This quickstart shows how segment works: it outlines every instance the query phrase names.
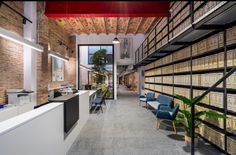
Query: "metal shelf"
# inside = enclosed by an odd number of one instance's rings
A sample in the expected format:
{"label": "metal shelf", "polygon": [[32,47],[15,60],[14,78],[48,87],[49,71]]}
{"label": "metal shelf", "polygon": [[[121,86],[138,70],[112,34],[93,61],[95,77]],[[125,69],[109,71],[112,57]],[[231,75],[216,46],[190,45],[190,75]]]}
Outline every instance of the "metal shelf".
{"label": "metal shelf", "polygon": [[[211,87],[201,86],[193,86],[189,85],[173,84],[163,83],[159,83],[145,82],[145,84],[161,85],[166,86],[170,86],[184,88],[191,88],[192,86],[192,89],[201,90],[207,90]],[[226,89],[228,94],[236,94],[236,89],[228,88]],[[222,93],[224,92],[224,88],[220,87],[218,87],[214,89],[211,91],[218,92],[222,92]]]}
{"label": "metal shelf", "polygon": [[[202,53],[192,56],[192,60],[198,59],[204,57],[212,55],[217,54],[224,51],[224,47],[221,47],[207,51],[203,53]],[[151,70],[156,69],[170,65],[176,64],[190,60],[191,60],[191,57],[188,57],[178,60],[168,63],[157,66],[146,70],[144,71],[148,71]],[[231,50],[236,48],[236,43],[232,44],[226,46],[227,50]]]}
{"label": "metal shelf", "polygon": [[[202,70],[198,70],[192,71],[192,74],[203,74],[216,73],[223,72],[224,70],[224,68],[222,67],[220,68],[214,68]],[[191,71],[185,71],[183,72],[169,73],[165,74],[153,75],[145,76],[145,78],[148,77],[158,77],[169,76],[184,75],[190,75],[191,73]],[[234,67],[227,67],[227,71],[228,71]]]}
{"label": "metal shelf", "polygon": [[210,141],[198,133],[196,133],[199,137],[205,141],[210,144],[223,153],[225,153],[225,151],[220,147]]}
{"label": "metal shelf", "polygon": [[[234,22],[235,22],[236,16],[235,11],[236,13],[236,2],[230,1],[231,2],[226,2],[224,1],[219,4],[213,9],[195,21],[178,34],[173,38],[169,39],[167,44],[164,45],[138,63],[136,63],[136,67],[137,67],[141,65],[146,65],[169,54],[182,48],[187,45],[189,46],[190,45],[202,39],[207,36],[214,34],[219,31],[228,27],[231,27]],[[162,53],[162,56],[157,54]]]}

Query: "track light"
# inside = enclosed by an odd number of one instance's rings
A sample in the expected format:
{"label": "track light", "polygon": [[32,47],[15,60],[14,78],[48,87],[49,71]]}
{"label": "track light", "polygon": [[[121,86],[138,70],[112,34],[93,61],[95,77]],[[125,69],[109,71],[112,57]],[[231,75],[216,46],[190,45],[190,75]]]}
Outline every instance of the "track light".
{"label": "track light", "polygon": [[0,37],[2,37],[15,42],[19,44],[24,45],[40,52],[43,52],[43,47],[39,45],[24,38],[10,31],[0,27]]}
{"label": "track light", "polygon": [[48,52],[48,56],[49,55],[56,58],[60,59],[67,62],[67,61],[70,59],[66,57],[61,55],[56,52],[49,50]]}

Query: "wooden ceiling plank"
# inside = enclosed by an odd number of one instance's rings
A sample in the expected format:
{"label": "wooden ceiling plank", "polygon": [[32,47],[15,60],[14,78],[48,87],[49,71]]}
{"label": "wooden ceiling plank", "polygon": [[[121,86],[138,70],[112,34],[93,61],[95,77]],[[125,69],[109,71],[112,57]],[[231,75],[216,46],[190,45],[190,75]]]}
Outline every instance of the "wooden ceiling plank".
{"label": "wooden ceiling plank", "polygon": [[151,23],[145,32],[146,35],[152,27],[152,26],[155,22],[157,18],[155,17],[154,17]]}
{"label": "wooden ceiling plank", "polygon": [[104,16],[103,20],[104,20],[105,32],[107,34],[108,34],[107,30],[106,19]]}
{"label": "wooden ceiling plank", "polygon": [[116,31],[115,33],[117,36],[118,32],[118,25],[119,17],[117,17],[116,20]]}
{"label": "wooden ceiling plank", "polygon": [[70,32],[75,31],[77,30],[73,29],[75,28],[71,26],[71,23],[70,23],[68,18],[64,18],[65,24],[68,26],[66,26],[68,31]]}
{"label": "wooden ceiling plank", "polygon": [[125,33],[126,36],[129,28],[129,27],[131,19],[131,17],[129,17],[126,30]]}
{"label": "wooden ceiling plank", "polygon": [[94,22],[93,17],[91,17],[91,20],[94,28],[97,34],[99,34],[96,26]]}
{"label": "wooden ceiling plank", "polygon": [[144,20],[144,17],[142,17],[137,27],[137,29],[135,33],[135,35],[136,35],[140,28],[140,27]]}
{"label": "wooden ceiling plank", "polygon": [[83,29],[83,33],[88,34],[90,33],[88,32],[87,31],[85,27],[81,21],[80,18],[76,18],[76,21],[81,23],[79,24],[81,25]]}

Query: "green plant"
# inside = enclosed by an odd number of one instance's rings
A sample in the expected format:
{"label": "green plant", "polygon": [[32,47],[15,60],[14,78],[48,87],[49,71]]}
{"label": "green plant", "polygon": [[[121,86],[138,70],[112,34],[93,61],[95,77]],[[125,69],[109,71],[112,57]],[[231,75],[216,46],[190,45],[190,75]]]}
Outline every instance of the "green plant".
{"label": "green plant", "polygon": [[94,65],[93,69],[99,74],[96,74],[96,80],[97,84],[99,83],[103,83],[103,82],[105,78],[104,74],[106,70],[105,71],[106,57],[106,51],[107,53],[106,49],[101,49],[97,51],[93,54],[92,61],[92,62]]}
{"label": "green plant", "polygon": [[[192,127],[192,121],[191,108],[194,102],[195,104],[199,103],[202,99],[203,98],[197,97],[190,99],[189,99],[185,97],[180,95],[177,95],[175,96],[185,104],[184,109],[180,110],[177,115],[176,120],[175,120],[177,124],[182,124],[184,128],[186,136],[191,137]],[[196,111],[194,115],[195,121],[195,128],[197,129],[202,122],[201,119],[202,116],[205,116],[211,118],[218,118],[225,119],[227,118],[226,115],[221,114],[211,111]]]}
{"label": "green plant", "polygon": [[97,87],[97,93],[98,95],[102,95],[105,94],[105,98],[109,98],[111,94],[111,92],[109,88],[106,84],[99,84]]}

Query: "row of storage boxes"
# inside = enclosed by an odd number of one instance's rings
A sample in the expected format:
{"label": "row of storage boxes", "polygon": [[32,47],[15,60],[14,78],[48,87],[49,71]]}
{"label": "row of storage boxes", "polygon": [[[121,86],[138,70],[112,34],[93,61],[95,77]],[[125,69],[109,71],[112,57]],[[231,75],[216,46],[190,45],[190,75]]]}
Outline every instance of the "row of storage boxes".
{"label": "row of storage boxes", "polygon": [[[174,87],[174,88],[170,86],[165,86],[154,84],[145,84],[145,87],[148,88],[159,91],[163,91],[165,93],[169,94],[173,94],[173,88],[174,90],[174,94],[182,95],[188,97],[189,97],[189,89],[185,88]],[[215,107],[223,108],[223,93],[219,92],[213,92],[213,91],[211,92],[203,98],[201,102]],[[236,94],[227,94],[227,109],[231,111],[236,111]],[[195,90],[194,89],[193,94],[194,97],[199,96],[204,93],[204,90]]]}
{"label": "row of storage boxes", "polygon": [[[216,48],[223,46],[223,34],[222,32],[220,33],[212,36],[197,43],[193,45],[193,55],[207,51]],[[170,29],[169,37],[170,39],[174,37],[190,25],[190,17],[186,19],[188,20],[183,21],[184,18],[189,15],[189,8],[191,7],[187,7],[181,11],[173,20],[173,21],[169,23],[169,31]],[[160,48],[162,46],[168,42],[168,38],[167,33],[168,33],[168,29],[166,25],[168,20],[167,17],[162,17],[156,27],[156,40],[157,44],[156,45],[156,49]],[[144,55],[150,54],[155,51],[155,48],[150,48],[154,46],[155,42],[153,41],[155,36],[155,32],[154,30],[150,32],[150,35],[148,35],[148,39],[144,41],[143,45],[144,49]],[[195,19],[197,19],[207,12],[215,7],[220,3],[222,2],[214,1],[209,1],[200,9],[195,13]],[[227,44],[235,43],[236,37],[235,27],[234,27],[227,30]],[[181,8],[185,5],[186,1],[182,1],[178,3],[177,2],[171,7],[175,8]],[[177,13],[179,9],[175,10],[176,9],[172,9],[171,16],[173,17],[175,13]],[[148,41],[152,41],[148,48],[147,49]],[[194,5],[199,6],[199,3],[203,3],[204,2],[200,2],[198,3],[194,3]],[[180,23],[182,23],[177,27],[176,26]],[[150,52],[147,50],[151,50]],[[176,27],[175,29],[172,28]]]}
{"label": "row of storage boxes", "polygon": [[[224,149],[225,145],[224,147],[225,142],[224,138],[224,134],[208,126],[203,124],[203,126],[202,124],[199,130],[199,134],[219,147],[224,150],[225,148]],[[227,139],[227,152],[232,155],[236,155],[236,137],[234,136],[228,136]]]}
{"label": "row of storage boxes", "polygon": [[[213,85],[215,83],[221,78],[223,77],[223,73],[221,72],[222,73],[217,73],[199,74],[193,74],[192,77],[192,85],[194,86],[198,86],[209,87]],[[146,81],[144,82],[151,82],[162,83],[173,84],[171,83],[182,85],[190,85],[190,75],[174,75],[174,83],[173,81],[173,77],[171,76],[156,77],[152,77],[146,78]],[[227,88],[236,89],[236,73],[234,73],[229,77],[227,78],[226,82],[226,86]],[[166,74],[164,73],[169,73],[168,70],[169,72],[168,68],[163,68],[163,70],[159,69],[148,71],[145,74],[145,76],[154,75],[160,75],[161,73]],[[218,87],[223,87],[223,85],[222,83],[217,86]]]}
{"label": "row of storage boxes", "polygon": [[[202,70],[207,69],[224,67],[224,53],[222,52],[219,53],[211,55],[196,59],[193,60],[193,70]],[[175,53],[165,57],[150,64],[145,68],[148,69],[158,66],[159,66],[162,64],[166,64],[176,60],[182,59],[188,57],[189,57],[190,50],[189,48],[185,48],[185,49],[175,52]],[[234,50],[228,50],[227,53],[227,65],[228,67],[232,66],[236,66],[236,49],[232,49]],[[181,64],[179,67],[177,64],[177,70],[184,71],[184,70],[189,70],[189,67],[186,69],[185,67],[189,66],[189,64],[187,66],[187,64],[182,67]],[[194,54],[199,54],[201,53],[200,51],[202,50],[197,49],[198,52]],[[236,38],[235,41],[234,43],[236,43]],[[194,46],[193,44],[193,48],[194,50]],[[219,46],[214,46],[217,47]],[[204,49],[203,51],[205,51]],[[181,69],[182,68],[184,69]]]}
{"label": "row of storage boxes", "polygon": [[[182,95],[188,97],[190,97],[190,90],[187,88],[174,87],[170,86],[166,86],[155,84],[145,84],[145,88],[148,88],[154,90],[163,92],[167,94],[176,95]],[[211,92],[203,98],[201,102],[215,107],[223,108],[223,93],[219,92],[213,92],[213,91]],[[236,94],[227,94],[227,109],[231,111],[236,111]],[[199,96],[204,93],[204,90],[193,90],[193,97]]]}

